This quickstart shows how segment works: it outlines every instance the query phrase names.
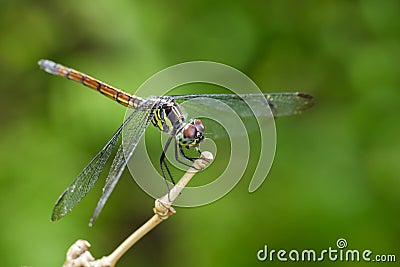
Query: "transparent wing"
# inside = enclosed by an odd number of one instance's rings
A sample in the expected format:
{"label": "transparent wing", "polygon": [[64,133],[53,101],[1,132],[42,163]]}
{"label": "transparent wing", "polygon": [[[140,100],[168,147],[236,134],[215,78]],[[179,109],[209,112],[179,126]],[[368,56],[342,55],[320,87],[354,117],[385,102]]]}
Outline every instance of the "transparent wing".
{"label": "transparent wing", "polygon": [[54,221],[60,219],[72,210],[92,188],[97,180],[114,148],[118,141],[123,127],[122,125],[102,149],[89,163],[77,176],[74,180],[65,190],[60,196],[55,205],[52,215],[51,219]]}
{"label": "transparent wing", "polygon": [[[126,127],[132,128],[136,125],[140,126],[140,123],[143,119],[144,113],[148,114],[151,110],[151,106],[150,109],[145,112],[139,109],[135,110],[125,121],[102,149],[89,163],[77,176],[74,180],[65,190],[60,196],[55,205],[51,218],[53,221],[58,220],[67,214],[83,199],[92,188],[98,179],[106,163],[117,143],[121,135],[123,129]],[[99,199],[105,202],[101,205],[100,210],[105,203],[115,184],[109,189],[109,185],[118,182],[119,177],[125,167],[121,158],[121,153],[119,150],[113,162],[103,193],[106,192],[107,197]],[[120,174],[115,180],[115,174]],[[140,131],[144,131],[147,125]],[[138,132],[132,131],[132,135]],[[135,148],[135,145],[132,150]]]}
{"label": "transparent wing", "polygon": [[[185,95],[173,96],[177,103],[181,103],[185,101],[200,98],[208,98],[221,101],[233,108],[237,112],[240,117],[258,116],[257,111],[255,109],[256,114],[253,114],[246,102],[251,106],[259,104],[268,104],[274,117],[287,116],[297,114],[312,107],[315,103],[313,96],[303,93],[299,93],[282,93],[260,94],[243,94],[239,95],[231,94],[203,94]],[[195,110],[214,109],[218,108],[218,105],[207,105],[207,100],[195,103],[190,108]]]}
{"label": "transparent wing", "polygon": [[89,225],[91,226],[98,216],[117,183],[131,156],[152,118],[154,114],[152,111],[155,104],[154,101],[148,101],[142,105],[142,107],[132,113],[124,123],[124,139],[118,150],[114,159],[104,187],[102,195],[98,202],[92,217],[90,220]]}

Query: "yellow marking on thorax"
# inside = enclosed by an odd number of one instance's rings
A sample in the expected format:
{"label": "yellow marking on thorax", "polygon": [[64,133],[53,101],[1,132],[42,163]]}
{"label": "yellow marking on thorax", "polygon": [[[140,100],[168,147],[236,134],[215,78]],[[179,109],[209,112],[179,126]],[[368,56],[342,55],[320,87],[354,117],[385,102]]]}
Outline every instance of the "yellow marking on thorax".
{"label": "yellow marking on thorax", "polygon": [[155,119],[156,117],[156,121],[159,129],[163,131],[164,129],[163,124],[163,120],[161,114],[162,116],[161,112],[165,112],[161,109],[157,109],[157,113]]}

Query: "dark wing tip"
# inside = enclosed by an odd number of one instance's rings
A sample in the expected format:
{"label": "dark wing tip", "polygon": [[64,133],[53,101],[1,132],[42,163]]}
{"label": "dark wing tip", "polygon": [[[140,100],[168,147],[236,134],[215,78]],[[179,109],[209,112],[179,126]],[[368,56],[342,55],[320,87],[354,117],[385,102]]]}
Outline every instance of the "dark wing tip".
{"label": "dark wing tip", "polygon": [[312,95],[304,93],[297,93],[298,96],[306,99],[314,99],[314,97]]}
{"label": "dark wing tip", "polygon": [[69,212],[65,210],[65,208],[63,209],[62,201],[63,201],[68,189],[68,187],[60,196],[56,202],[55,207],[54,205],[53,211],[51,216],[51,220],[54,221],[56,221],[60,219],[66,215]]}
{"label": "dark wing tip", "polygon": [[58,216],[53,213],[51,217],[51,221],[54,221],[52,222],[59,220],[61,217]]}
{"label": "dark wing tip", "polygon": [[301,111],[306,110],[314,106],[316,102],[314,97],[312,95],[304,93],[297,93],[297,96],[301,98],[303,102],[303,104],[301,108]]}
{"label": "dark wing tip", "polygon": [[56,207],[54,207],[51,217],[51,221],[56,221],[60,219],[64,216],[66,215],[64,214],[59,214],[56,209]]}

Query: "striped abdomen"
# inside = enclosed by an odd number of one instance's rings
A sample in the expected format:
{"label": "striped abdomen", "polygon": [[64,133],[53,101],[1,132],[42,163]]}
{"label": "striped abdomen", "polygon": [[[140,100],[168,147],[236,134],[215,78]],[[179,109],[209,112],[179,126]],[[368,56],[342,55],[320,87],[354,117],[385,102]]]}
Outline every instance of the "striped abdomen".
{"label": "striped abdomen", "polygon": [[71,80],[82,83],[83,85],[96,90],[107,97],[116,101],[124,106],[132,108],[136,108],[140,106],[144,100],[142,98],[126,93],[119,89],[109,85],[94,78],[71,68],[66,67],[62,65],[49,60],[40,60],[38,63],[42,69],[49,73],[60,76],[65,77]]}

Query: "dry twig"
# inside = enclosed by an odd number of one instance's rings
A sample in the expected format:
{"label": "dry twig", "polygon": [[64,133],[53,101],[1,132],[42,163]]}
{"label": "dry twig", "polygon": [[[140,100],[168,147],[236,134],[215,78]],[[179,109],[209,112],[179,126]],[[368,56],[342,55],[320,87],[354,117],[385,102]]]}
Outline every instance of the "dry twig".
{"label": "dry twig", "polygon": [[193,165],[170,191],[170,192],[155,201],[155,206],[153,210],[155,214],[144,224],[127,238],[123,243],[118,246],[116,250],[109,255],[97,260],[93,257],[89,251],[90,247],[90,243],[85,240],[77,240],[69,249],[67,253],[66,261],[62,267],[113,267],[124,254],[128,250],[139,240],[146,234],[171,215],[175,213],[175,211],[172,207],[173,203],[187,184],[198,171],[203,169],[210,164],[213,159],[213,155],[209,152],[203,152],[198,160],[195,161]]}

